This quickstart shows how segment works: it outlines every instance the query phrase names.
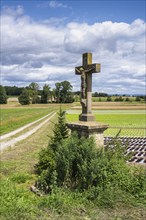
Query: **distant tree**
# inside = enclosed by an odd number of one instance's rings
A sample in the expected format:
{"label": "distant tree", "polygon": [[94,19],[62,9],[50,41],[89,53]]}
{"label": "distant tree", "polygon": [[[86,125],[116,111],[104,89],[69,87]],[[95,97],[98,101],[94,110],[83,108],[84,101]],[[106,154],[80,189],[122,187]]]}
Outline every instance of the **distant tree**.
{"label": "distant tree", "polygon": [[52,89],[51,94],[51,102],[56,102],[56,90],[54,89]]}
{"label": "distant tree", "polygon": [[135,101],[141,101],[141,98],[138,96],[136,96]]}
{"label": "distant tree", "polygon": [[109,95],[106,93],[99,93],[95,92],[95,94],[94,92],[92,96],[95,97],[107,97]]}
{"label": "distant tree", "polygon": [[5,88],[1,85],[0,86],[0,104],[7,104],[7,99],[8,99]]}
{"label": "distant tree", "polygon": [[71,82],[65,81],[61,82],[59,82],[55,84],[56,88],[55,89],[56,102],[59,103],[70,103],[74,101],[73,96],[72,89],[72,85],[69,83]]}
{"label": "distant tree", "polygon": [[130,101],[129,97],[126,97],[125,102],[129,102]]}
{"label": "distant tree", "polygon": [[61,102],[61,97],[60,99],[61,93],[61,87],[62,87],[60,82],[57,82],[55,85],[56,87],[54,91],[55,92],[56,102],[59,103]]}
{"label": "distant tree", "polygon": [[45,84],[43,88],[43,90],[41,96],[41,103],[48,103],[49,96],[51,93],[50,88],[48,84]]}
{"label": "distant tree", "polygon": [[71,82],[66,81],[62,81],[64,82],[61,82],[62,87],[61,94],[61,102],[64,103],[69,103],[73,102],[72,86],[70,83]]}
{"label": "distant tree", "polygon": [[19,96],[22,92],[22,91],[24,88],[23,87],[11,86],[5,86],[6,94],[9,96]]}
{"label": "distant tree", "polygon": [[98,97],[98,93],[96,92],[91,95],[94,97]]}
{"label": "distant tree", "polygon": [[119,98],[115,98],[114,101],[117,102],[119,101]]}
{"label": "distant tree", "polygon": [[123,100],[122,96],[120,96],[119,99],[120,102],[124,101]]}
{"label": "distant tree", "polygon": [[20,104],[23,105],[29,105],[30,103],[30,95],[28,90],[26,89],[24,89],[18,98]]}
{"label": "distant tree", "polygon": [[75,93],[74,91],[74,95],[80,95],[80,91],[76,91]]}
{"label": "distant tree", "polygon": [[122,96],[118,96],[120,97],[116,97],[114,101],[117,102],[122,102],[123,100]]}
{"label": "distant tree", "polygon": [[29,88],[28,86],[29,90],[30,96],[32,100],[32,104],[35,104],[40,102],[39,96],[38,95],[39,85],[37,83],[33,82],[30,84],[29,83]]}
{"label": "distant tree", "polygon": [[109,96],[108,96],[106,101],[108,102],[112,101],[112,98]]}

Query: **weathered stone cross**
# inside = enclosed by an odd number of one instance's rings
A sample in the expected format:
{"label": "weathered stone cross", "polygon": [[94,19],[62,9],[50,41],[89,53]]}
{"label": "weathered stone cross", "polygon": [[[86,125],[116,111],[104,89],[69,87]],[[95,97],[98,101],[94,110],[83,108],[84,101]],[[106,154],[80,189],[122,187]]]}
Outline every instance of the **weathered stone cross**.
{"label": "weathered stone cross", "polygon": [[92,53],[86,53],[82,54],[82,66],[75,67],[75,74],[80,75],[81,75],[81,100],[80,100],[82,107],[82,113],[79,117],[79,120],[82,121],[93,121],[95,120],[93,115],[92,114],[92,73],[99,73],[100,71],[100,64],[97,63],[93,64],[92,63]]}

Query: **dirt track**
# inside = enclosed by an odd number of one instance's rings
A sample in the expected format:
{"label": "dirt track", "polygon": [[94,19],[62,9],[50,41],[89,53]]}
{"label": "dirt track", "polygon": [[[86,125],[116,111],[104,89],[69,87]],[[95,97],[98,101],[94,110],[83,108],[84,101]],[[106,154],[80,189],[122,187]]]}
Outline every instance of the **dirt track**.
{"label": "dirt track", "polygon": [[[52,114],[47,115],[47,117],[50,116],[50,117],[46,119],[46,120],[42,122],[38,125],[34,127],[34,128],[29,131],[25,132],[24,134],[18,135],[19,136],[13,138],[10,140],[6,140],[0,143],[0,149],[1,151],[7,148],[8,147],[15,145],[16,143],[20,141],[25,139],[34,133],[39,129],[45,124],[49,121],[50,121],[51,118],[55,116],[56,112],[54,114],[52,111]],[[5,139],[25,129],[28,127],[29,127],[33,124],[36,123],[42,119],[46,117],[46,116],[42,118],[34,122],[20,128],[14,131],[9,133],[7,135],[3,135],[5,136]]]}

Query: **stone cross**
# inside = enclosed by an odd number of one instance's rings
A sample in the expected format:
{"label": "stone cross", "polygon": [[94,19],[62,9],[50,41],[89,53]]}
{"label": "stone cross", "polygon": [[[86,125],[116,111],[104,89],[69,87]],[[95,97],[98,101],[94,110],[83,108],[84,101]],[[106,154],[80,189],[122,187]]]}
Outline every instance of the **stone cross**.
{"label": "stone cross", "polygon": [[82,106],[82,113],[79,117],[79,120],[82,121],[94,121],[94,117],[92,114],[92,73],[99,73],[100,71],[100,64],[96,63],[92,64],[92,53],[86,53],[82,54],[82,66],[75,67],[75,74],[80,75],[81,75],[81,98],[80,102]]}

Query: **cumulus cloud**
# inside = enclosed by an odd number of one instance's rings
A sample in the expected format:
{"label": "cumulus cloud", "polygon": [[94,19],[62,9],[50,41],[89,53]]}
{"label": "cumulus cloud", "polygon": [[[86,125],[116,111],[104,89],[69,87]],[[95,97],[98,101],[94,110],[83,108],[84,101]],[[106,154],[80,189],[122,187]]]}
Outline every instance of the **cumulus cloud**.
{"label": "cumulus cloud", "polygon": [[[52,86],[57,82],[63,80],[69,80],[74,87],[74,90],[79,90],[80,84],[79,76],[75,76],[74,71],[74,67],[82,63],[81,54],[85,52],[93,52],[93,62],[101,63],[101,73],[97,74],[93,74],[93,91],[102,91],[112,93],[144,93],[145,85],[144,79],[145,77],[145,24],[143,20],[138,19],[129,24],[123,22],[119,23],[108,21],[100,23],[95,23],[91,25],[84,23],[71,22],[66,24],[60,23],[60,26],[56,17],[57,25],[55,23],[55,18],[51,18],[46,21],[36,22],[29,17],[25,15],[22,7],[18,5],[17,9],[5,7],[1,16],[1,48],[2,52],[1,75],[1,80],[4,85],[20,85],[27,86],[31,81],[36,81],[41,84],[48,83]],[[56,7],[63,7],[56,4],[62,4],[55,1]]]}

